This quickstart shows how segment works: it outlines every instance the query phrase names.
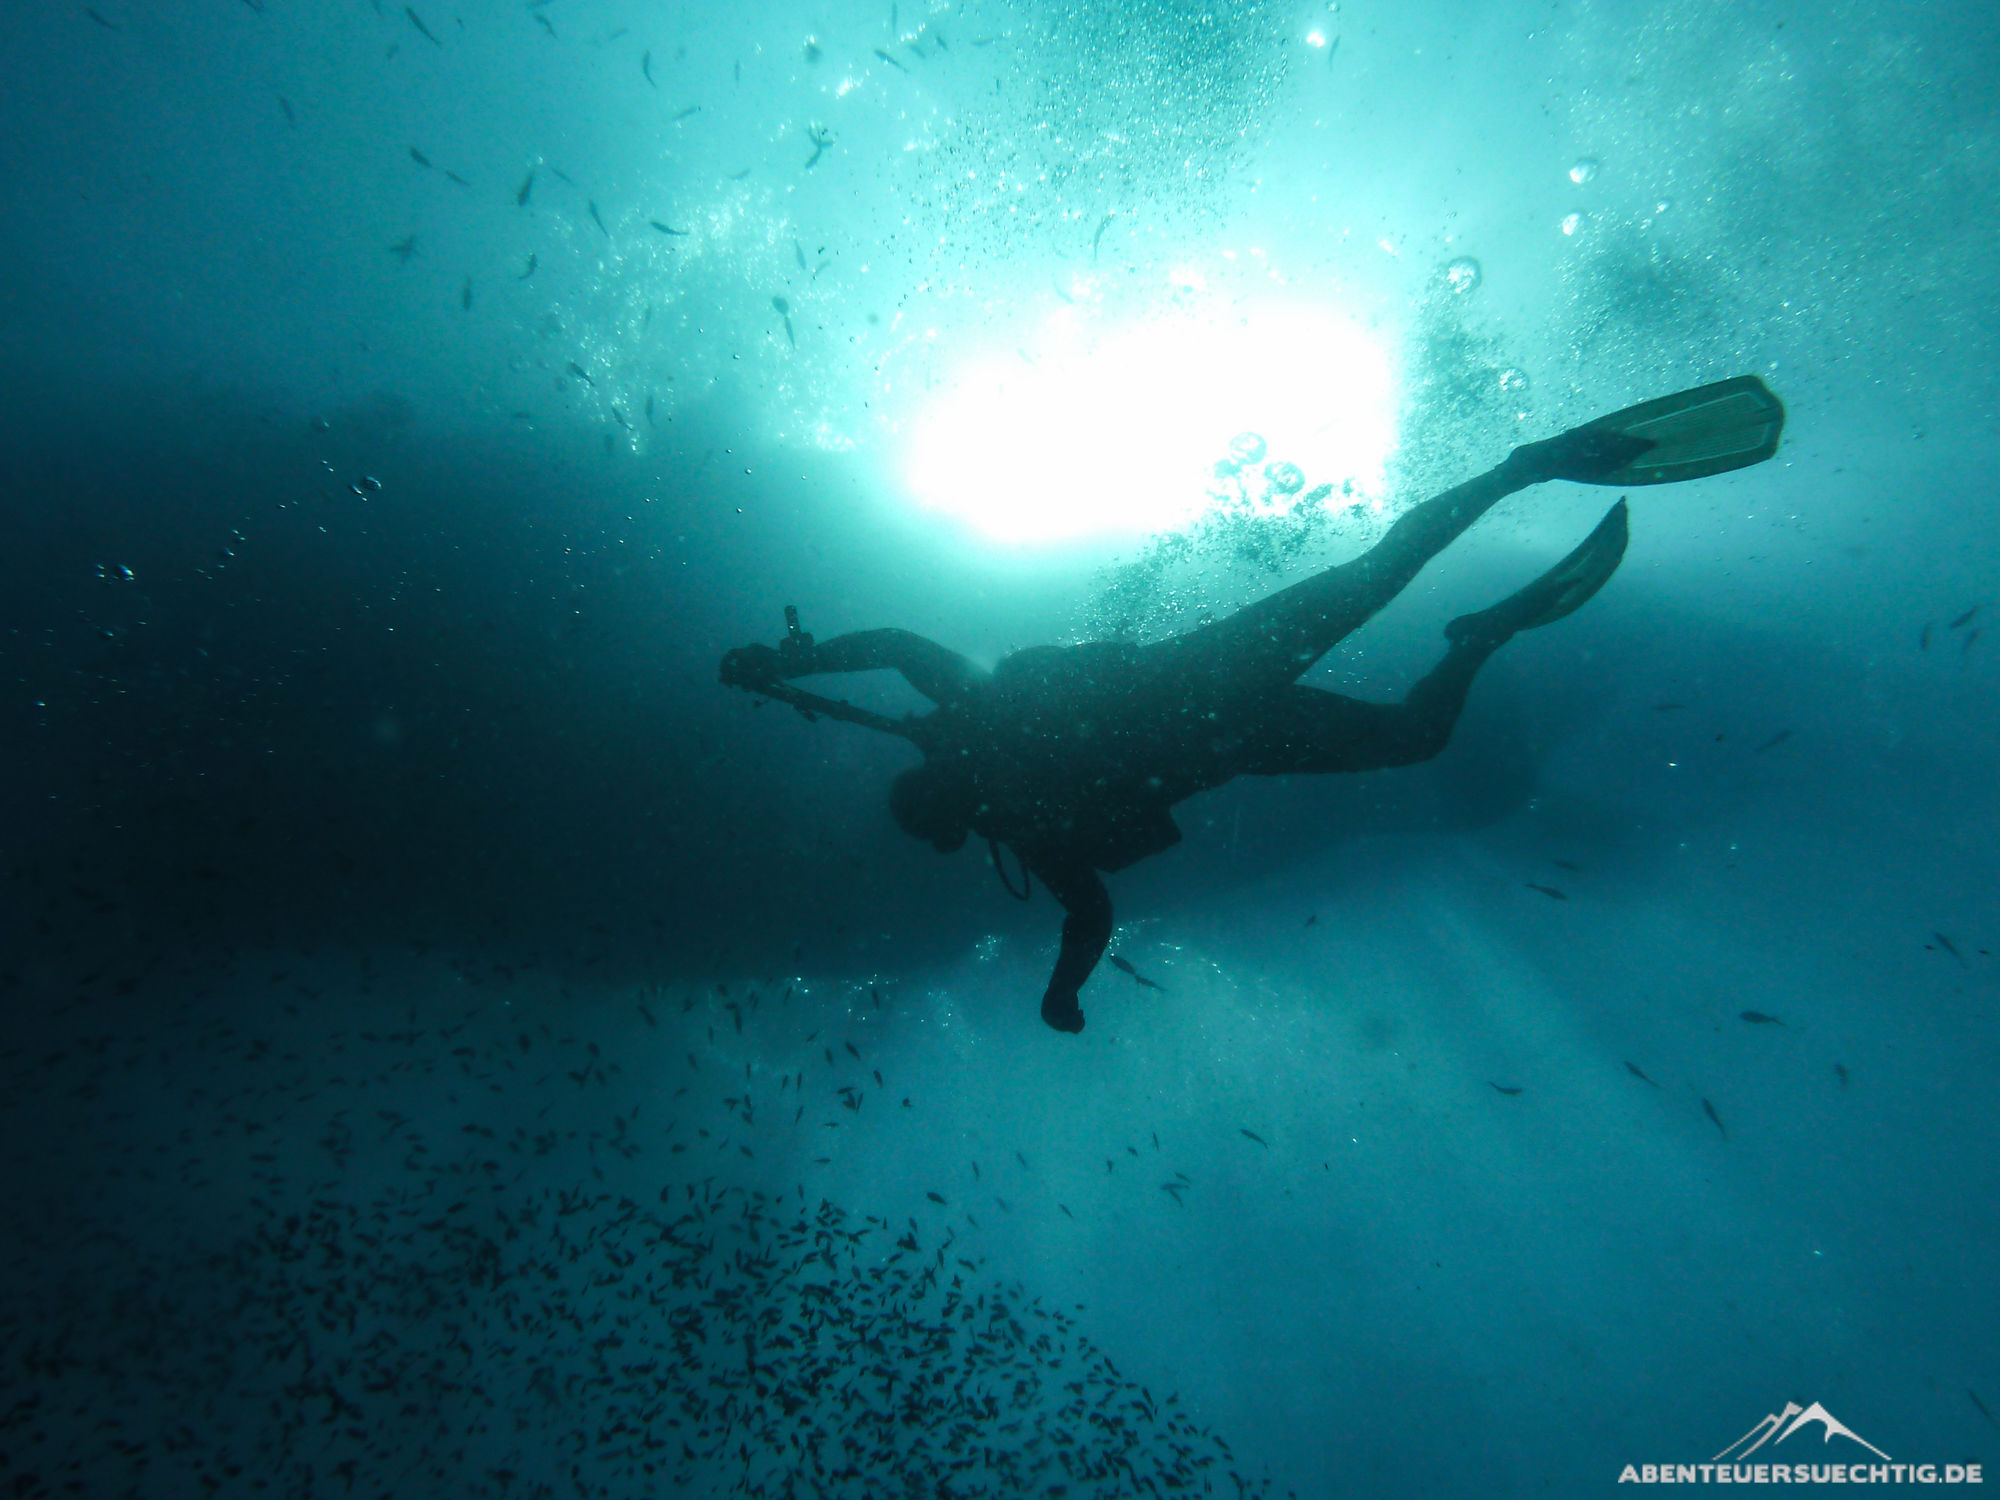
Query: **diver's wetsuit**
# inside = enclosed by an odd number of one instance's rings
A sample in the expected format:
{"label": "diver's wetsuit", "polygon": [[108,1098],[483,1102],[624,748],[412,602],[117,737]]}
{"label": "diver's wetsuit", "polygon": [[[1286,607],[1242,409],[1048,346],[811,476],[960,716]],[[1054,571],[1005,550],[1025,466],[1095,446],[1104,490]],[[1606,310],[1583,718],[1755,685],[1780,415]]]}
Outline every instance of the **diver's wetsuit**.
{"label": "diver's wetsuit", "polygon": [[[1240,775],[1357,771],[1410,764],[1436,755],[1448,741],[1476,671],[1527,619],[1532,588],[1493,609],[1452,622],[1447,655],[1397,704],[1367,702],[1299,685],[1295,679],[1398,594],[1426,563],[1504,496],[1554,475],[1556,440],[1519,449],[1498,468],[1414,507],[1373,548],[1200,629],[1147,646],[1105,642],[1028,648],[1008,656],[990,673],[926,638],[893,628],[853,633],[790,653],[748,646],[725,657],[722,680],[747,687],[815,673],[894,668],[938,708],[900,723],[874,722],[917,743],[930,770],[952,774],[968,787],[965,819],[973,832],[1012,848],[1065,908],[1061,950],[1043,1004],[1043,1018],[1061,1031],[1082,1029],[1077,993],[1100,959],[1112,930],[1112,906],[1099,873],[1117,871],[1180,840],[1169,810],[1174,803]],[[1611,569],[1625,546],[1623,501],[1591,541],[1617,527]]]}

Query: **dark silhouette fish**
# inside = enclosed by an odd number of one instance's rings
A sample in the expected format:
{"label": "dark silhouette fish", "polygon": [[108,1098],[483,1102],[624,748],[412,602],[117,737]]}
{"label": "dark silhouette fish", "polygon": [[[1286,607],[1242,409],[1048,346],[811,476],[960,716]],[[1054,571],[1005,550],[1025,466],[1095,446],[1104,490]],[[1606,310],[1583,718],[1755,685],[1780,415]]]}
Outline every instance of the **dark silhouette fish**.
{"label": "dark silhouette fish", "polygon": [[1635,1077],[1657,1089],[1661,1086],[1633,1063],[1627,1060],[1624,1065],[1628,1071]]}
{"label": "dark silhouette fish", "polygon": [[1523,1091],[1522,1086],[1504,1086],[1490,1080],[1488,1085],[1503,1095],[1511,1097],[1520,1095]]}
{"label": "dark silhouette fish", "polygon": [[1989,1424],[1995,1426],[1996,1430],[2000,1430],[2000,1421],[1996,1421],[1995,1417],[1972,1388],[1968,1387],[1966,1391],[1969,1398]]}
{"label": "dark silhouette fish", "polygon": [[1657,712],[1665,712],[1679,710],[1686,706],[1678,702],[1668,701],[1655,704],[1653,709]]}
{"label": "dark silhouette fish", "polygon": [[1709,1100],[1703,1098],[1701,1102],[1706,1115],[1716,1127],[1725,1141],[1728,1139],[1727,1131],[1714,1106]]}
{"label": "dark silhouette fish", "polygon": [[1849,1080],[1849,1072],[1843,1064],[1837,1062],[1832,1066],[1842,1088],[1847,1087]]}
{"label": "dark silhouette fish", "polygon": [[535,173],[531,170],[517,191],[516,202],[518,207],[526,207],[529,201],[535,181]]}
{"label": "dark silhouette fish", "polygon": [[657,88],[657,84],[653,78],[651,71],[651,55],[649,49],[642,54],[642,74],[650,86]]}
{"label": "dark silhouette fish", "polygon": [[910,70],[885,49],[878,47],[873,49],[874,55],[898,71],[907,75]]}
{"label": "dark silhouette fish", "polygon": [[610,238],[609,232],[600,216],[598,208],[594,200],[587,200],[587,207],[590,217],[600,230],[606,237]]}
{"label": "dark silhouette fish", "polygon": [[1949,623],[1948,628],[1954,630],[1962,628],[1971,622],[1978,612],[1981,606],[1975,604]]}
{"label": "dark silhouette fish", "polygon": [[416,146],[412,145],[408,148],[410,157],[421,167],[430,169],[433,165],[429,158]]}
{"label": "dark silhouette fish", "polygon": [[1302,925],[1308,927],[1315,925],[1317,918],[1317,912],[1309,915]]}
{"label": "dark silhouette fish", "polygon": [[1536,891],[1556,900],[1568,900],[1566,894],[1560,890],[1551,886],[1543,885],[1525,881],[1526,888]]}
{"label": "dark silhouette fish", "polygon": [[1920,651],[1928,651],[1932,637],[1933,627],[1930,622],[1926,622],[1920,633],[1919,646]]}
{"label": "dark silhouette fish", "polygon": [[692,105],[683,108],[671,117],[670,123],[679,123],[701,112],[703,106],[697,105]]}
{"label": "dark silhouette fish", "polygon": [[1960,952],[1950,938],[1941,932],[1934,930],[1933,935],[1936,944],[1963,966],[1966,962]]}
{"label": "dark silhouette fish", "polygon": [[527,279],[535,273],[538,263],[538,257],[536,253],[531,253],[527,261],[526,268],[518,279],[523,280]]}
{"label": "dark silhouette fish", "polygon": [[1753,753],[1760,754],[1786,741],[1791,738],[1793,731],[1785,728],[1754,748]]}
{"label": "dark silhouette fish", "polygon": [[406,264],[418,251],[418,237],[413,233],[394,243],[389,248],[390,252],[396,255],[401,263]]}
{"label": "dark silhouette fish", "polygon": [[660,233],[671,236],[684,237],[690,234],[690,231],[675,228],[659,220],[648,220],[650,226]]}
{"label": "dark silhouette fish", "polygon": [[103,15],[93,8],[85,6],[85,14],[97,24],[106,29],[115,32],[122,30]]}
{"label": "dark silhouette fish", "polygon": [[406,5],[405,10],[406,16],[414,28],[434,45],[441,48],[442,44],[439,38],[429,29],[413,7]]}
{"label": "dark silhouette fish", "polygon": [[1556,859],[1551,862],[1559,868],[1572,873],[1581,873],[1581,867],[1574,862],[1562,859]]}
{"label": "dark silhouette fish", "polygon": [[292,105],[285,96],[277,96],[280,107],[289,125],[293,128],[297,128],[297,118]]}
{"label": "dark silhouette fish", "polygon": [[1980,637],[1982,631],[1978,626],[1968,631],[1964,638],[1960,655],[1965,656]]}
{"label": "dark silhouette fish", "polygon": [[1239,1133],[1243,1136],[1268,1150],[1268,1143],[1260,1136],[1247,1128],[1239,1127]]}
{"label": "dark silhouette fish", "polygon": [[1785,1025],[1780,1018],[1754,1010],[1746,1010],[1740,1013],[1740,1019],[1747,1023],[1755,1025],[1773,1025],[1781,1026]]}
{"label": "dark silhouette fish", "polygon": [[1113,966],[1130,977],[1142,987],[1157,991],[1164,992],[1162,986],[1139,974],[1130,962],[1114,954],[1108,960]]}

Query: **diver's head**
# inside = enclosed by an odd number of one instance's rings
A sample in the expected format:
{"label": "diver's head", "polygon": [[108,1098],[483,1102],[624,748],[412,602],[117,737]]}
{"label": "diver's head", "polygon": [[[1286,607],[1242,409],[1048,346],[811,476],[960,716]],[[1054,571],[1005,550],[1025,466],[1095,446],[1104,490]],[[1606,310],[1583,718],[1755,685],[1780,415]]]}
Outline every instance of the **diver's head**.
{"label": "diver's head", "polygon": [[961,847],[967,838],[974,809],[974,794],[969,779],[929,763],[902,772],[891,785],[890,807],[895,820],[905,832],[932,843],[941,852],[950,853]]}

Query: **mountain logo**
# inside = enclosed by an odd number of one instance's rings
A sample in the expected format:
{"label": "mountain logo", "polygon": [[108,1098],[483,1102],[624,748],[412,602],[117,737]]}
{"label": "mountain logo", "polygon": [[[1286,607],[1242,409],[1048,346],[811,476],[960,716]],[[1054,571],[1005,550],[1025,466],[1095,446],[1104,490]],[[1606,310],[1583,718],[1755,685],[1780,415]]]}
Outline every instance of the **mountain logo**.
{"label": "mountain logo", "polygon": [[1775,1447],[1810,1423],[1818,1423],[1823,1427],[1822,1444],[1829,1444],[1836,1435],[1848,1439],[1889,1462],[1889,1455],[1867,1442],[1832,1416],[1816,1401],[1804,1409],[1789,1400],[1780,1412],[1768,1414],[1734,1443],[1717,1454],[1712,1462],[1739,1462],[1768,1443]]}

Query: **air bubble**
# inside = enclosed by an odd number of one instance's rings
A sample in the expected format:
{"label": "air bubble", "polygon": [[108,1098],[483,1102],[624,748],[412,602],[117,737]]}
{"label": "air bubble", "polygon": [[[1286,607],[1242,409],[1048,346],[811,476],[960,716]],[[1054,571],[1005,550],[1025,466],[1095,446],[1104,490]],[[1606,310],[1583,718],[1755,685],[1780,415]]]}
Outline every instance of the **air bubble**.
{"label": "air bubble", "polygon": [[1443,273],[1446,284],[1453,293],[1460,295],[1468,294],[1479,286],[1483,278],[1483,270],[1479,261],[1471,256],[1455,258],[1445,266]]}
{"label": "air bubble", "polygon": [[1245,430],[1230,439],[1229,450],[1232,459],[1240,465],[1252,464],[1262,459],[1267,451],[1266,442],[1259,433]]}
{"label": "air bubble", "polygon": [[1271,489],[1279,494],[1292,495],[1303,487],[1305,475],[1297,465],[1283,460],[1266,466],[1264,470],[1264,476]]}
{"label": "air bubble", "polygon": [[1584,157],[1577,160],[1569,170],[1568,176],[1572,182],[1579,185],[1588,183],[1594,179],[1599,172],[1600,164],[1596,158]]}

